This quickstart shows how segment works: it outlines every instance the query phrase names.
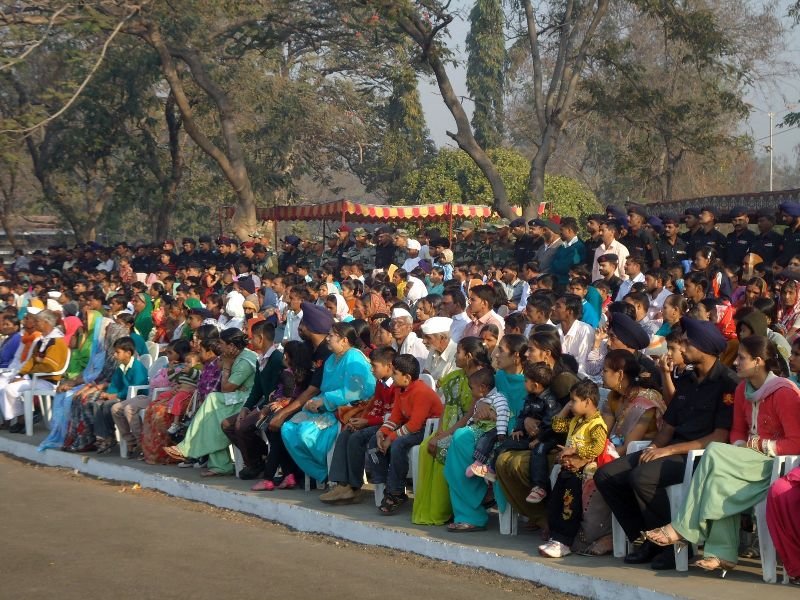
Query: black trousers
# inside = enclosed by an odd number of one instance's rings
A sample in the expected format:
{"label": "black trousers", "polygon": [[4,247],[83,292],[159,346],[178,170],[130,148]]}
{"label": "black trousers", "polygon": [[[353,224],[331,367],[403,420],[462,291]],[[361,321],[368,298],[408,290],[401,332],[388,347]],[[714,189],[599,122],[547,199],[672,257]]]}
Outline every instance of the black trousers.
{"label": "black trousers", "polygon": [[353,431],[343,428],[337,438],[329,473],[329,480],[337,483],[349,485],[356,489],[362,488],[365,466],[365,455],[369,441],[379,429],[378,425],[367,427],[361,430]]}
{"label": "black trousers", "polygon": [[641,451],[620,458],[598,469],[594,477],[596,486],[627,535],[628,539],[632,541],[640,537],[640,532],[663,526],[671,521],[670,507],[665,488],[683,482],[687,455],[673,455],[645,463],[640,463]]}
{"label": "black trousers", "polygon": [[579,531],[582,518],[582,492],[583,480],[578,474],[562,469],[559,474],[547,504],[548,522],[551,538],[568,546],[572,545]]}

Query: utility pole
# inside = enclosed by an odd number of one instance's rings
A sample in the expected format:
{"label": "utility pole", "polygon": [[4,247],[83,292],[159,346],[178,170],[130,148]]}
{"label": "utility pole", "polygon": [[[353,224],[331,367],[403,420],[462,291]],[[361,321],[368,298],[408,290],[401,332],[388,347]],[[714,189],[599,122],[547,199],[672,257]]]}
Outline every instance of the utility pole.
{"label": "utility pole", "polygon": [[773,121],[775,114],[774,112],[768,112],[769,120],[769,144],[767,148],[769,155],[769,192],[773,191],[773,156],[774,152],[773,143]]}

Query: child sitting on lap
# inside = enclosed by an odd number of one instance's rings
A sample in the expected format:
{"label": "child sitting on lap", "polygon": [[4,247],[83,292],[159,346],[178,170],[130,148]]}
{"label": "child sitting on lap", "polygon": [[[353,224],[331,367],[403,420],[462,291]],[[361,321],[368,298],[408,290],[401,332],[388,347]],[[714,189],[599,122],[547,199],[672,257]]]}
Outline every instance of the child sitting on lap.
{"label": "child sitting on lap", "polygon": [[[467,477],[478,476],[494,480],[494,470],[489,464],[496,444],[504,442],[506,438],[510,412],[507,398],[495,388],[494,372],[490,369],[486,368],[475,372],[469,378],[469,384],[472,395],[475,400],[475,409],[467,424],[479,438],[476,443],[473,456],[474,462],[468,466],[465,473]],[[478,418],[484,411],[482,407],[490,408],[490,416],[486,418]]]}

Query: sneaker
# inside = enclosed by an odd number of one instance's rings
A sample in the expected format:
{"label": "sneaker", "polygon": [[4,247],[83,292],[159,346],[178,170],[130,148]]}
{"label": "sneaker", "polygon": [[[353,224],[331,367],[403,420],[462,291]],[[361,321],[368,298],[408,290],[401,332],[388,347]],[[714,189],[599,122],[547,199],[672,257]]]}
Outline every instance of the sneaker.
{"label": "sneaker", "polygon": [[564,544],[553,539],[538,547],[538,549],[541,556],[553,558],[559,558],[567,556],[571,554],[570,548]]}
{"label": "sneaker", "polygon": [[178,423],[173,422],[170,426],[167,431],[168,434],[173,435],[178,432],[180,428],[180,424]]}
{"label": "sneaker", "polygon": [[332,487],[326,492],[320,495],[319,499],[323,502],[335,502],[339,496],[343,495],[346,488],[349,488],[349,486],[343,485],[337,485]]}
{"label": "sneaker", "polygon": [[191,459],[191,458],[177,464],[178,468],[192,468],[198,465],[196,459]]}

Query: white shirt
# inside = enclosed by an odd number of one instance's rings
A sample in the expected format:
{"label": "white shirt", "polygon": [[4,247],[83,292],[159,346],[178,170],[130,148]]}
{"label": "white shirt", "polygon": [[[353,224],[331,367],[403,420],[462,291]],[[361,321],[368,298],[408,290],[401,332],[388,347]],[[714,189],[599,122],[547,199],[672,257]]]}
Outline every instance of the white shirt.
{"label": "white shirt", "polygon": [[645,277],[643,273],[640,272],[637,276],[632,279],[625,280],[621,284],[616,297],[615,296],[615,301],[619,301],[623,300],[626,295],[630,292],[632,287],[634,283],[643,282],[645,281]]}
{"label": "white shirt", "polygon": [[456,343],[460,342],[463,337],[463,334],[466,327],[471,321],[465,312],[462,312],[452,317],[453,322],[452,323],[450,335],[452,341]]}
{"label": "white shirt", "polygon": [[286,320],[284,332],[283,341],[285,343],[289,341],[302,341],[298,330],[300,321],[302,320],[303,314],[302,310],[296,313],[290,309],[287,309]]}
{"label": "white shirt", "polygon": [[430,373],[438,384],[439,380],[443,377],[456,369],[455,361],[455,357],[457,349],[457,343],[451,339],[444,351],[440,353],[436,351],[430,351],[424,365],[423,371]]}
{"label": "white shirt", "polygon": [[407,273],[411,273],[419,264],[422,259],[420,255],[416,257],[410,257],[406,259],[401,268],[405,270]]}
{"label": "white shirt", "polygon": [[562,353],[569,354],[575,357],[581,370],[585,370],[585,366],[587,357],[594,344],[595,332],[593,328],[584,322],[576,320],[565,335],[560,325],[558,329],[561,340]]}
{"label": "white shirt", "polygon": [[420,338],[412,331],[408,335],[404,340],[402,345],[398,348],[396,340],[393,340],[392,346],[400,354],[410,354],[416,358],[419,363],[421,371],[423,368],[426,360],[429,354],[429,351]]}
{"label": "white shirt", "polygon": [[624,280],[628,278],[624,271],[625,262],[629,254],[628,249],[618,241],[615,240],[607,246],[603,243],[595,249],[594,258],[592,266],[592,282],[602,278],[602,275],[599,273],[597,259],[604,254],[614,254],[618,256],[618,262],[616,270],[614,274]]}
{"label": "white shirt", "polygon": [[673,294],[667,288],[663,288],[661,292],[654,299],[648,294],[650,304],[647,317],[652,320],[661,319],[663,306],[666,298]]}

